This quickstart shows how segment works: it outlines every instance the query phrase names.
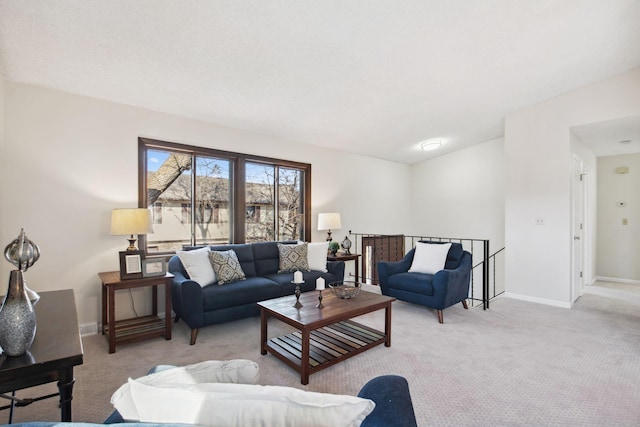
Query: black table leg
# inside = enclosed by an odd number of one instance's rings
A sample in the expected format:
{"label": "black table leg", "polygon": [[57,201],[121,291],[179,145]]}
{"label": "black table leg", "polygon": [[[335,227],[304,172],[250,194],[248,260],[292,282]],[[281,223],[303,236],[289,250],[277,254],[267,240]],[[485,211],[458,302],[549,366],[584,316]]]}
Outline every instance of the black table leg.
{"label": "black table leg", "polygon": [[72,395],[73,386],[75,382],[75,379],[73,375],[73,367],[60,370],[60,378],[57,384],[59,389],[60,399],[61,421],[64,422],[72,422],[72,413],[71,402],[73,398]]}

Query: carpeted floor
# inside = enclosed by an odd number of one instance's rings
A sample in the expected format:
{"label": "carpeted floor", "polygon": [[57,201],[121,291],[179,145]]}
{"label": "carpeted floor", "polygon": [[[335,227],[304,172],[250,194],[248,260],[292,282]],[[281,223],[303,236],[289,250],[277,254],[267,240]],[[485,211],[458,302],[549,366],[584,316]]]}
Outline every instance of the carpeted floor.
{"label": "carpeted floor", "polygon": [[[445,325],[438,324],[434,310],[401,302],[393,303],[392,347],[379,346],[311,376],[309,385],[301,386],[299,375],[271,355],[260,356],[259,317],[203,328],[195,346],[188,346],[189,332],[183,323],[174,324],[173,340],[154,339],[119,346],[115,354],[108,354],[105,336],[97,335],[84,337],[84,364],[76,369],[73,409],[73,421],[102,422],[112,410],[109,401],[111,395],[127,378],[140,376],[156,364],[187,364],[209,359],[249,358],[260,365],[262,384],[285,385],[312,391],[355,395],[369,379],[381,374],[398,374],[408,378],[419,426],[640,426],[640,286],[600,283],[589,288],[571,310],[503,298],[495,300],[488,311],[477,308],[464,309],[459,305],[445,310]],[[56,398],[15,410],[14,422],[39,420],[59,421]],[[358,318],[361,322],[382,329],[384,321],[382,311]],[[22,397],[57,391],[55,384],[17,392]],[[289,330],[277,321],[271,320],[268,333],[272,336]]]}

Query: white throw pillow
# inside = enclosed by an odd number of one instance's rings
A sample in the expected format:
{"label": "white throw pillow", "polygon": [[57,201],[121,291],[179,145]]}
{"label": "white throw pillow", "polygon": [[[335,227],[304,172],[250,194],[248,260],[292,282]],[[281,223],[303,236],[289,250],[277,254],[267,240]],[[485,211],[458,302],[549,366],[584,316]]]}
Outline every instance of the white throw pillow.
{"label": "white throw pillow", "polygon": [[447,255],[451,246],[451,243],[439,244],[418,242],[416,245],[414,256],[409,272],[413,272],[430,274],[434,274],[443,269],[445,265]]}
{"label": "white throw pillow", "polygon": [[191,280],[196,281],[202,288],[217,281],[214,270],[209,257],[210,250],[208,246],[203,248],[186,251],[175,251],[181,261]]}
{"label": "white throw pillow", "polygon": [[312,270],[327,272],[327,256],[329,241],[314,243],[308,243],[307,250],[307,256],[309,268]]}
{"label": "white throw pillow", "polygon": [[[141,377],[136,380],[143,384],[165,386],[169,384],[178,384],[183,385],[205,383],[225,383],[256,384],[259,378],[259,367],[254,361],[243,359],[233,359],[231,360],[211,360],[192,364],[180,367],[174,367]],[[128,419],[139,419],[135,403],[132,398],[129,383],[127,382],[114,392],[111,398],[111,403],[118,409],[121,414],[127,414]]]}
{"label": "white throw pillow", "polygon": [[[339,426],[356,427],[375,409],[375,403],[370,400],[347,395],[338,395],[305,391],[290,387],[216,383],[147,385],[140,381],[128,379],[130,397],[135,405],[135,411],[128,414],[120,412],[125,420],[159,423],[179,423],[212,426],[239,426],[243,427],[262,426],[296,427],[300,426],[331,427]],[[115,401],[114,406],[120,411],[119,405]]]}

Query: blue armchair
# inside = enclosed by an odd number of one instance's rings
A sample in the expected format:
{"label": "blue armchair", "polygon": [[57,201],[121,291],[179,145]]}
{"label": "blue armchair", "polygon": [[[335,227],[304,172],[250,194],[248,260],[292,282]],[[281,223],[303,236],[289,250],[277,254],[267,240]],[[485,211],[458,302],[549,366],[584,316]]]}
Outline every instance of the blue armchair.
{"label": "blue armchair", "polygon": [[[470,253],[463,250],[461,243],[452,243],[446,258],[444,269],[439,271],[435,274],[427,274],[408,271],[412,264],[415,252],[415,248],[408,252],[402,260],[395,262],[377,262],[378,274],[382,294],[394,297],[400,300],[436,309],[439,323],[443,323],[443,310],[448,307],[461,302],[466,310],[468,307],[466,301],[469,294],[472,257]],[[423,242],[427,243],[445,243],[443,242]]]}

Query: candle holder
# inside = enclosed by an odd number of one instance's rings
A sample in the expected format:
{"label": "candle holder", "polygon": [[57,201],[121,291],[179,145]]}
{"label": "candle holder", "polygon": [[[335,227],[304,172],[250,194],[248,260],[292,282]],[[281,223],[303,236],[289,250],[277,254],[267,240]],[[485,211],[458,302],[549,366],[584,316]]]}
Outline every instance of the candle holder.
{"label": "candle holder", "polygon": [[324,305],[322,303],[322,290],[319,290],[318,300],[319,300],[318,304],[315,306],[318,308],[324,308]]}
{"label": "candle holder", "polygon": [[304,283],[304,281],[300,282],[296,282],[292,281],[293,282],[290,282],[295,284],[295,291],[294,293],[296,297],[296,302],[294,305],[295,308],[299,308],[303,307],[303,304],[299,302],[299,298],[301,293],[300,286],[301,283]]}

